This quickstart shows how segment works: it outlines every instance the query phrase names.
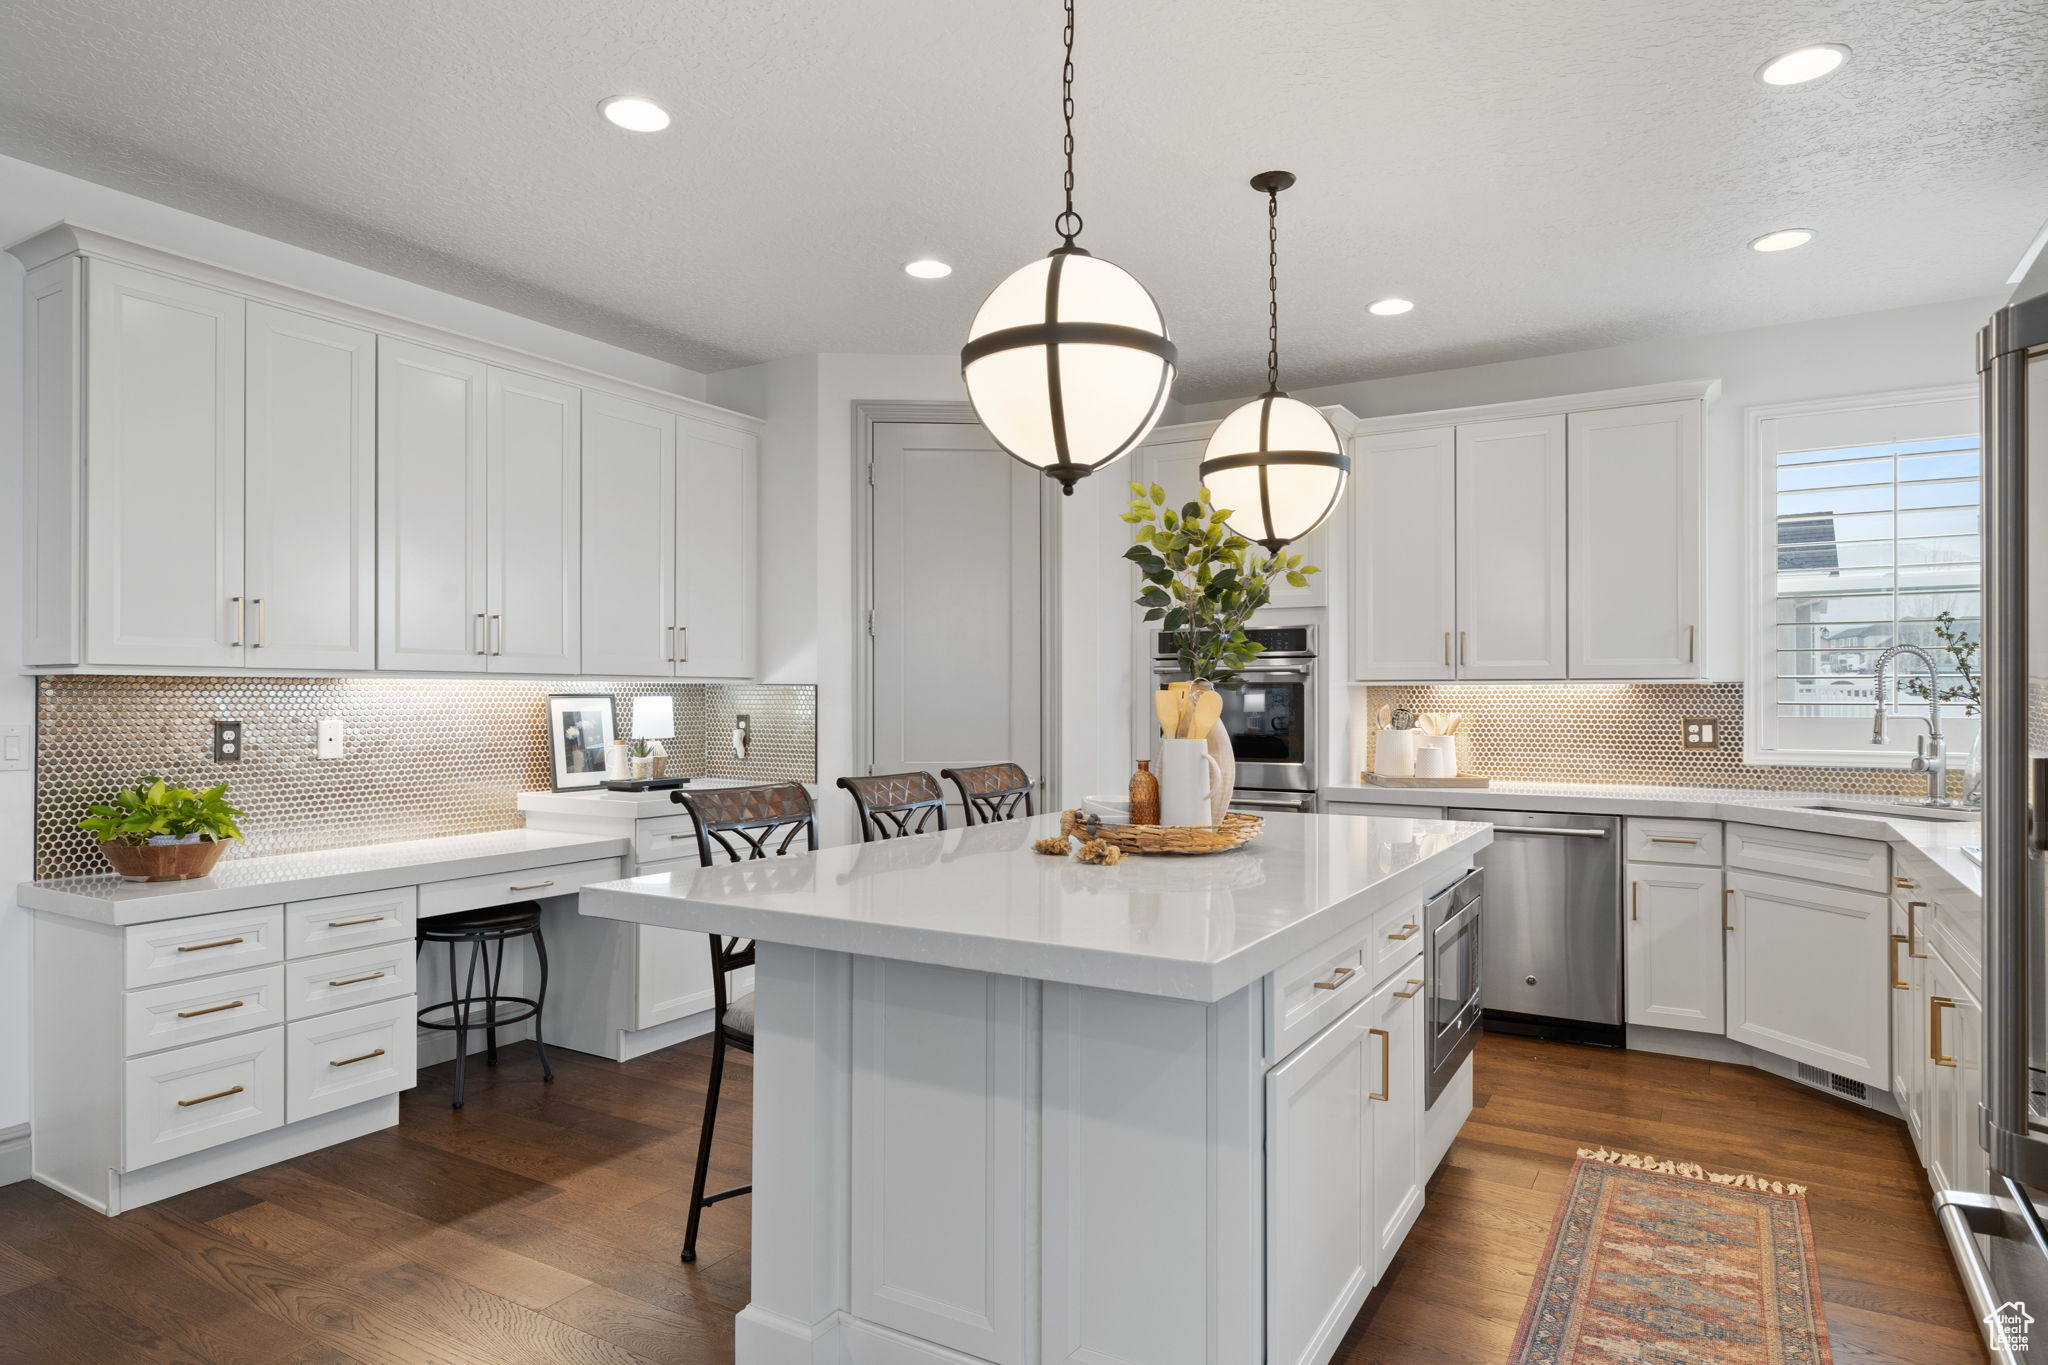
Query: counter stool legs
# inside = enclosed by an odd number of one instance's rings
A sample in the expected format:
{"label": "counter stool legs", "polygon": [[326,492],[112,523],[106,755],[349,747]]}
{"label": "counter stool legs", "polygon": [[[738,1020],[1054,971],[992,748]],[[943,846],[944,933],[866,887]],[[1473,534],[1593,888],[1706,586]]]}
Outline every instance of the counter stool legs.
{"label": "counter stool legs", "polygon": [[[545,1082],[553,1081],[553,1070],[543,1041],[542,1018],[549,978],[549,963],[540,926],[541,908],[530,902],[523,905],[496,907],[436,918],[420,925],[419,948],[432,941],[447,943],[449,988],[453,998],[418,1010],[420,1026],[455,1034],[453,1109],[461,1110],[465,1105],[468,1040],[471,1031],[483,1030],[486,1066],[498,1065],[498,1028],[532,1019],[532,1037]],[[529,938],[533,942],[538,971],[537,987],[532,998],[503,995],[504,942],[509,938]],[[458,960],[457,945],[467,943],[470,949],[466,970]],[[484,990],[477,991],[479,973]]]}
{"label": "counter stool legs", "polygon": [[544,1083],[552,1083],[553,1075],[542,1037],[543,1010],[549,978],[549,964],[543,937],[538,933],[534,933],[533,940],[539,971],[539,979],[536,994],[533,1021],[533,1041],[542,1066]]}
{"label": "counter stool legs", "polygon": [[707,1196],[705,1192],[715,1131],[718,1105],[723,1075],[727,1042],[722,1030],[714,1029],[714,1045],[698,1151],[694,1170],[691,1199],[681,1257],[683,1263],[696,1261],[696,1242],[703,1209],[711,1204],[750,1193],[751,1185],[747,1184]]}

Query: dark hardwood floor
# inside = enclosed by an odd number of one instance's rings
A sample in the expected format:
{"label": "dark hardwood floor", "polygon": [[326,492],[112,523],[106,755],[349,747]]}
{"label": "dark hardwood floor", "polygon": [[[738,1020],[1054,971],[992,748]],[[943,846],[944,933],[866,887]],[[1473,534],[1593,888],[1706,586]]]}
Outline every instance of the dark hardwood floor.
{"label": "dark hardwood floor", "polygon": [[[731,1317],[748,1298],[747,1199],[708,1209],[695,1267],[676,1262],[709,1048],[699,1042],[620,1066],[556,1050],[557,1083],[543,1087],[529,1050],[513,1046],[495,1073],[473,1068],[465,1111],[448,1110],[449,1067],[432,1068],[405,1098],[401,1126],[109,1220],[29,1182],[0,1189],[0,1362],[199,1365],[712,1365],[731,1360]],[[1434,1183],[1421,1221],[1338,1355],[1344,1364],[1503,1361],[1576,1146],[1593,1143],[1806,1182],[1836,1360],[1949,1364],[1981,1358],[1974,1330],[1901,1128],[1891,1121],[1757,1072],[1694,1061],[1490,1037],[1480,1047],[1476,1113]],[[733,1056],[713,1183],[745,1178],[749,1057]]]}

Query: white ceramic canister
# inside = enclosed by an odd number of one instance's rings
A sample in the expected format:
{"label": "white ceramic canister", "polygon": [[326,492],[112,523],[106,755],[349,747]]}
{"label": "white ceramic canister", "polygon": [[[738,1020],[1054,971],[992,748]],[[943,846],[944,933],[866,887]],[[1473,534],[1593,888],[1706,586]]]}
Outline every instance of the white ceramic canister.
{"label": "white ceramic canister", "polygon": [[1378,730],[1373,757],[1373,773],[1388,777],[1413,777],[1416,773],[1416,730],[1387,727]]}
{"label": "white ceramic canister", "polygon": [[1211,823],[1211,798],[1221,783],[1220,767],[1209,753],[1205,740],[1183,739],[1161,739],[1157,766],[1161,808],[1160,823],[1165,826],[1188,825],[1207,825]]}
{"label": "white ceramic canister", "polygon": [[1430,779],[1450,778],[1457,776],[1457,763],[1454,736],[1441,736],[1425,735],[1420,738],[1415,756],[1415,777]]}

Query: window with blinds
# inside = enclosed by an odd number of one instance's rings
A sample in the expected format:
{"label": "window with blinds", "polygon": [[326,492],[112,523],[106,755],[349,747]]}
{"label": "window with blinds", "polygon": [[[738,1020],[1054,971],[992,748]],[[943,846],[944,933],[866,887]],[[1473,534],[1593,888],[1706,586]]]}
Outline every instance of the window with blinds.
{"label": "window with blinds", "polygon": [[[1949,397],[1865,408],[1831,406],[1762,422],[1766,486],[1758,503],[1769,509],[1768,634],[1761,640],[1751,685],[1768,691],[1751,702],[1768,749],[1842,752],[1867,761],[1885,754],[1868,746],[1878,656],[1895,643],[1921,646],[1936,658],[1943,690],[1960,688],[1965,681],[1941,634],[1974,641],[1981,633],[1981,465],[1972,404]],[[1944,715],[1959,736],[1969,730],[1963,699],[1945,700]],[[1895,659],[1894,674],[1924,686],[1927,673],[1917,659]],[[1887,686],[1898,712],[1926,706],[1926,696]],[[1893,737],[1910,750],[1913,726]],[[1962,434],[1927,435],[1945,426]]]}

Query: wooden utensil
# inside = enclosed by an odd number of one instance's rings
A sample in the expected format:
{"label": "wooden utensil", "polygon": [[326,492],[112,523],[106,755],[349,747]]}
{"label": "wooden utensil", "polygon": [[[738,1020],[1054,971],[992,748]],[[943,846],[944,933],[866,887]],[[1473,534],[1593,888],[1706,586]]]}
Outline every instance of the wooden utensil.
{"label": "wooden utensil", "polygon": [[1175,682],[1167,685],[1166,691],[1172,699],[1172,709],[1169,717],[1162,723],[1163,735],[1168,738],[1183,737],[1182,727],[1188,715],[1188,695],[1193,684],[1189,682]]}
{"label": "wooden utensil", "polygon": [[1210,731],[1220,717],[1222,706],[1222,699],[1219,692],[1211,690],[1200,693],[1194,700],[1188,738],[1206,739]]}
{"label": "wooden utensil", "polygon": [[1162,690],[1155,694],[1155,709],[1162,736],[1171,737],[1178,725],[1178,719],[1181,706],[1179,698],[1170,690]]}
{"label": "wooden utensil", "polygon": [[1184,697],[1178,727],[1175,733],[1176,738],[1199,738],[1193,727],[1197,706],[1203,697],[1215,695],[1213,686],[1203,679],[1189,685],[1189,690]]}

